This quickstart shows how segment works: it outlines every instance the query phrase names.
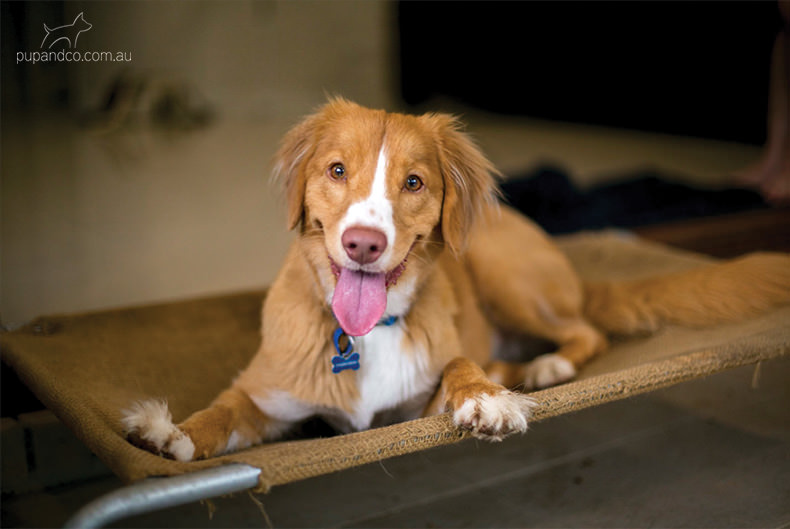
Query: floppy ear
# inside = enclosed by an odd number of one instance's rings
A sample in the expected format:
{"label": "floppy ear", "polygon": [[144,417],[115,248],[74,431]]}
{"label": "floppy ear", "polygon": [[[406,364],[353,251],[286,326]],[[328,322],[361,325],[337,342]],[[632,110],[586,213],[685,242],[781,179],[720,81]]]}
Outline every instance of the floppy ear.
{"label": "floppy ear", "polygon": [[286,195],[288,227],[293,230],[303,220],[304,208],[305,181],[304,166],[314,145],[318,118],[318,113],[308,117],[288,131],[282,141],[279,149],[275,156],[272,178],[283,186]]}
{"label": "floppy ear", "polygon": [[443,240],[455,255],[459,255],[465,248],[468,234],[474,222],[487,204],[495,204],[499,195],[496,179],[500,174],[468,135],[461,131],[462,126],[459,120],[449,115],[437,114],[426,116],[434,125],[436,130],[442,176],[444,181],[444,192],[441,223]]}

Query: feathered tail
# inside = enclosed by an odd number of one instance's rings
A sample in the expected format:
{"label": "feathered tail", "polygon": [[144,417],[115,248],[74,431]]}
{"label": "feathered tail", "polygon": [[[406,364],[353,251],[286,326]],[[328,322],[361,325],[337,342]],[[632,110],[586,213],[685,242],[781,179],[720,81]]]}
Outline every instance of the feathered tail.
{"label": "feathered tail", "polygon": [[689,326],[704,326],[754,316],[772,307],[790,302],[790,255],[771,253],[755,253],[731,261],[699,267],[688,271],[634,281],[589,283],[585,285],[586,294],[585,317],[598,329],[609,334],[620,335],[651,333],[668,323]]}

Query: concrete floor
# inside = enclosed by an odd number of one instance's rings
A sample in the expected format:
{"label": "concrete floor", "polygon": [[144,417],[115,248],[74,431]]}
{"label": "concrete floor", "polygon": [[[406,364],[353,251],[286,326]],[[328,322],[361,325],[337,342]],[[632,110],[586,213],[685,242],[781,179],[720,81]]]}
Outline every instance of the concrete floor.
{"label": "concrete floor", "polygon": [[[535,424],[527,436],[492,445],[471,441],[277,488],[255,499],[243,494],[120,521],[118,527],[259,527],[270,523],[276,527],[790,527],[790,361],[763,366],[759,389],[752,389],[753,369],[741,369],[646,396]],[[268,122],[220,122],[208,129],[172,137],[144,130],[99,137],[53,117],[3,123],[2,259],[2,324],[12,327],[45,313],[90,310],[258,287],[271,281],[289,241],[279,194],[267,183],[267,166],[279,138],[298,114]],[[469,128],[495,163],[508,174],[517,174],[548,160],[560,164],[582,185],[629,170],[651,167],[714,184],[758,155],[757,147],[717,142],[465,113]],[[2,527],[48,527],[61,525],[81,504],[120,485],[114,478],[104,477],[33,493],[2,497]]]}
{"label": "concrete floor", "polygon": [[[122,520],[113,527],[333,527],[790,527],[790,387],[790,358],[763,365],[756,388],[753,367],[742,368],[638,398],[613,403],[535,424],[525,436],[494,444],[470,441],[279,487],[264,496],[244,494],[213,500],[210,505],[197,503]],[[2,527],[58,527],[81,505],[119,486],[117,479],[108,477],[31,494],[4,498]]]}

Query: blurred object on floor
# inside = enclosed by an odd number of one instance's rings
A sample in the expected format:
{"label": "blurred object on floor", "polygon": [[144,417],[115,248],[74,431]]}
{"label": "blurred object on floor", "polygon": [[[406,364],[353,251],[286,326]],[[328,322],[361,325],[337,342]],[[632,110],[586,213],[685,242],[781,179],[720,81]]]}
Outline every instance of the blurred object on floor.
{"label": "blurred object on floor", "polygon": [[100,133],[109,133],[141,125],[148,125],[172,131],[188,131],[209,125],[215,117],[215,112],[197,88],[184,81],[166,75],[148,74],[127,70],[118,75],[108,86],[103,101],[96,111],[88,114],[84,117],[85,123],[92,131]]}
{"label": "blurred object on floor", "polygon": [[554,167],[542,167],[523,176],[505,181],[501,186],[507,202],[534,220],[550,233],[558,234],[615,227],[626,228],[731,213],[768,207],[757,192],[740,189],[712,189],[681,183],[681,178],[646,170],[600,179],[607,182],[584,191],[575,186],[569,175]]}
{"label": "blurred object on floor", "polygon": [[671,177],[652,171],[640,171],[617,177],[601,178],[605,183],[583,191],[578,188],[567,174],[556,168],[542,167],[524,176],[505,181],[502,186],[506,202],[525,213],[550,233],[559,234],[608,228],[632,229],[640,236],[677,247],[718,257],[732,257],[755,251],[790,251],[790,209],[773,208],[755,191],[744,189],[713,189],[679,182],[684,179]]}

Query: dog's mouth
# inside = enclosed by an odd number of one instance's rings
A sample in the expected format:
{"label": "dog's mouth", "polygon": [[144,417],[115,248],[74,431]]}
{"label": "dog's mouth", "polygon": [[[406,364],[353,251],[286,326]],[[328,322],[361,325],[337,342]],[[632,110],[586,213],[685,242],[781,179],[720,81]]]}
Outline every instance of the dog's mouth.
{"label": "dog's mouth", "polygon": [[333,313],[344,332],[351,336],[362,336],[368,333],[377,325],[384,315],[387,304],[387,289],[396,284],[406,267],[407,257],[401,263],[388,272],[374,273],[342,267],[329,257],[331,268],[337,280],[331,304]]}

